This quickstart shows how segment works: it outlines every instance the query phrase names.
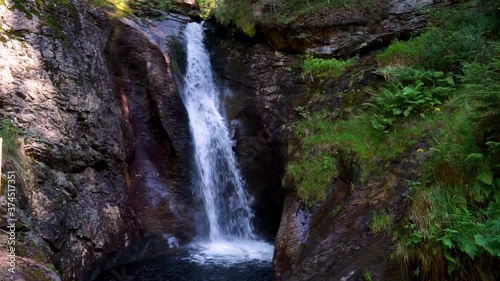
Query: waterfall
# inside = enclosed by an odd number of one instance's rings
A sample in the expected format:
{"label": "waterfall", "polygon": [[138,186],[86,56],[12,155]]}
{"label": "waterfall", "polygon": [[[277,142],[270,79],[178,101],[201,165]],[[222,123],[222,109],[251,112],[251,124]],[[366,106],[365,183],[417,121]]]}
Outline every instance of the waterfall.
{"label": "waterfall", "polygon": [[251,209],[252,199],[245,189],[245,183],[238,168],[235,155],[232,149],[234,143],[230,138],[226,122],[221,114],[221,108],[220,93],[214,83],[209,56],[203,42],[204,35],[202,26],[197,23],[189,23],[185,30],[185,34],[187,42],[187,66],[182,97],[183,101],[188,113],[194,148],[194,157],[196,177],[194,181],[195,187],[204,204],[204,211],[209,225],[209,239],[212,241],[238,239],[245,240],[255,239],[255,234],[252,225],[253,213]]}

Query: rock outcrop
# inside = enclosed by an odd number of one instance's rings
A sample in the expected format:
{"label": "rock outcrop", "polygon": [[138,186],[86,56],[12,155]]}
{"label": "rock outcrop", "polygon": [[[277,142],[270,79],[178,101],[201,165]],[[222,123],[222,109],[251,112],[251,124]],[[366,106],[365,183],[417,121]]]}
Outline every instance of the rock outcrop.
{"label": "rock outcrop", "polygon": [[[44,280],[35,271],[52,280],[58,280],[53,270],[57,268],[63,280],[89,280],[91,275],[110,265],[125,252],[138,243],[140,237],[168,235],[163,237],[172,243],[190,239],[194,230],[189,216],[190,210],[187,169],[189,139],[186,115],[174,84],[168,58],[138,27],[111,17],[103,10],[86,1],[5,1],[0,3],[0,117],[21,130],[22,163],[4,154],[4,171],[17,167],[18,183],[17,201],[19,222],[16,231],[18,239],[17,249],[20,273],[27,280]],[[6,229],[4,216],[0,228]],[[2,209],[6,209],[3,196]],[[22,264],[36,264],[30,267]]]}
{"label": "rock outcrop", "polygon": [[[127,137],[126,149],[127,153],[126,161],[127,165],[126,173],[127,183],[132,193],[131,201],[142,225],[142,229],[148,233],[158,235],[167,234],[185,240],[190,240],[194,235],[192,202],[189,176],[191,153],[188,117],[174,82],[170,66],[171,60],[165,48],[163,53],[155,40],[161,38],[160,44],[172,37],[177,37],[186,21],[184,17],[184,22],[173,21],[178,26],[168,25],[166,27],[140,26],[129,20],[118,23],[111,34],[107,51],[108,63],[114,74],[116,93],[124,119],[123,128]],[[165,32],[158,36],[158,32],[166,28]]]}
{"label": "rock outcrop", "polygon": [[416,30],[423,27],[425,23],[423,18],[416,16],[417,9],[422,8],[431,3],[433,0],[386,0],[370,2],[364,5],[348,8],[340,8],[336,11],[326,10],[291,21],[280,22],[274,21],[258,21],[257,26],[272,47],[278,50],[295,53],[309,53],[315,56],[325,57],[329,56],[350,55],[388,43],[394,38],[403,37],[408,37]]}
{"label": "rock outcrop", "polygon": [[410,201],[407,181],[414,181],[418,179],[418,161],[417,152],[405,156],[400,162],[393,164],[383,178],[354,183],[344,178],[335,181],[325,202],[308,208],[291,197],[287,198],[280,227],[277,238],[273,261],[275,273],[278,280],[362,280],[364,272],[371,272],[374,280],[401,280],[405,278],[396,262],[389,258],[394,252],[391,234],[374,234],[370,228],[373,216],[377,212],[390,214],[394,223],[398,223],[404,216]]}
{"label": "rock outcrop", "polygon": [[22,150],[29,163],[27,170],[17,171],[26,181],[19,189],[20,212],[24,212],[25,224],[45,242],[37,245],[62,272],[64,280],[85,280],[85,273],[94,268],[93,263],[127,246],[137,235],[134,214],[129,205],[129,199],[125,177],[125,145],[120,124],[120,112],[112,90],[112,81],[105,62],[104,53],[111,24],[109,17],[100,10],[90,7],[84,1],[75,1],[56,6],[50,1],[6,1],[0,7],[2,34],[0,69],[1,73],[1,116],[23,131]]}

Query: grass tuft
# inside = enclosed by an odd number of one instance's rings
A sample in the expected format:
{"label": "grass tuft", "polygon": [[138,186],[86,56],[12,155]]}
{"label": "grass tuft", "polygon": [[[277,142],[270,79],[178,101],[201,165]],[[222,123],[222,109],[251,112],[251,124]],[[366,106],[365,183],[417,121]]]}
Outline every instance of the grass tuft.
{"label": "grass tuft", "polygon": [[324,78],[330,76],[335,77],[339,77],[344,74],[347,68],[348,67],[354,64],[356,60],[354,59],[341,60],[333,58],[329,59],[314,58],[310,55],[306,55],[304,60],[302,66],[304,70],[303,75],[305,77],[309,76],[313,78],[315,77],[320,78]]}
{"label": "grass tuft", "polygon": [[388,214],[383,212],[375,212],[372,217],[371,232],[377,235],[379,235],[385,233],[390,233],[391,229],[392,229],[393,221],[392,217]]}

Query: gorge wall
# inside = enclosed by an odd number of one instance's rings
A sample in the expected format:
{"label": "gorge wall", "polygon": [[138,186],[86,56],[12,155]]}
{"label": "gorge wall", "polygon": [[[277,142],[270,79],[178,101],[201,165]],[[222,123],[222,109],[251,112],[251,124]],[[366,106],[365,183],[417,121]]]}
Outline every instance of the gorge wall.
{"label": "gorge wall", "polygon": [[[154,249],[152,240],[162,241],[166,248],[190,240],[194,232],[189,213],[193,213],[190,196],[188,168],[189,164],[189,134],[186,115],[173,80],[169,58],[132,22],[125,23],[113,18],[112,14],[85,1],[7,1],[0,3],[0,115],[4,126],[18,127],[21,156],[4,154],[4,170],[15,170],[18,176],[17,213],[19,221],[16,228],[18,261],[16,276],[7,273],[7,263],[2,263],[0,279],[17,278],[25,280],[59,280],[54,270],[58,270],[63,280],[86,280],[119,260],[123,262],[149,254],[148,245]],[[7,203],[3,196],[1,228],[7,230]],[[6,243],[8,237],[2,232],[2,243]],[[143,242],[146,236],[154,239]],[[176,25],[181,30],[182,20]],[[130,250],[137,245],[137,252]]]}
{"label": "gorge wall", "polygon": [[[375,280],[402,280],[404,274],[397,263],[389,258],[394,251],[390,235],[374,235],[370,228],[374,212],[386,212],[397,223],[403,218],[409,205],[408,181],[416,181],[419,174],[418,153],[408,153],[389,165],[384,176],[362,179],[359,165],[346,158],[339,176],[332,182],[324,202],[308,206],[298,196],[295,184],[289,177],[282,182],[287,161],[293,152],[286,147],[299,140],[294,139],[293,122],[301,118],[301,108],[314,112],[326,108],[331,110],[347,108],[365,101],[368,97],[362,88],[379,86],[383,79],[372,72],[378,67],[374,51],[396,38],[406,38],[426,25],[425,20],[418,15],[418,10],[432,1],[383,1],[364,10],[340,12],[326,17],[305,18],[289,23],[256,23],[257,35],[254,41],[243,38],[234,39],[234,30],[216,33],[208,40],[212,45],[212,58],[215,69],[232,94],[226,98],[234,105],[229,111],[229,119],[234,118],[235,137],[238,155],[249,180],[262,187],[261,202],[273,202],[275,207],[283,205],[282,213],[271,207],[262,212],[270,222],[281,217],[279,229],[275,240],[274,267],[276,280],[362,280],[364,272],[370,272]],[[357,67],[341,77],[319,80],[312,80],[302,74],[301,55],[306,52],[321,57],[361,55],[358,60]]]}
{"label": "gorge wall", "polygon": [[[62,280],[88,280],[102,269],[117,263],[145,257],[160,243],[167,248],[190,240],[199,230],[195,225],[203,223],[189,189],[190,170],[189,131],[186,113],[177,92],[175,71],[182,72],[182,54],[177,53],[175,38],[189,18],[179,17],[146,24],[133,20],[117,19],[86,1],[5,1],[0,3],[0,117],[21,130],[22,169],[16,168],[20,179],[18,199],[20,224],[16,232],[19,237],[19,278],[38,281],[42,275],[51,280],[59,280],[53,268],[58,268]],[[410,153],[389,167],[386,178],[360,181],[355,163],[345,163],[346,168],[332,185],[326,202],[309,207],[299,201],[293,181],[282,182],[288,157],[291,123],[300,117],[295,108],[307,106],[312,109],[343,106],[357,83],[372,85],[380,82],[372,72],[375,63],[369,50],[400,36],[407,36],[425,22],[414,13],[416,6],[430,1],[392,0],[355,15],[345,13],[323,26],[318,22],[297,22],[289,26],[259,25],[257,39],[228,36],[226,29],[212,29],[207,39],[211,51],[213,64],[228,105],[226,111],[236,143],[237,156],[255,201],[256,223],[259,232],[271,241],[277,234],[274,264],[277,280],[357,280],[367,268],[382,280],[400,280],[401,275],[385,257],[389,252],[389,238],[371,235],[368,225],[374,210],[387,210],[396,220],[402,217],[406,207],[404,180],[415,180],[416,155]],[[363,52],[362,60],[364,78],[356,82],[349,76],[326,81],[319,100],[311,90],[316,82],[304,79],[300,67],[302,57],[292,54],[306,51],[322,56],[347,55]],[[7,158],[6,169],[15,169],[17,164]],[[373,13],[380,15],[379,23],[368,20]],[[2,213],[1,228],[6,229],[6,214]]]}

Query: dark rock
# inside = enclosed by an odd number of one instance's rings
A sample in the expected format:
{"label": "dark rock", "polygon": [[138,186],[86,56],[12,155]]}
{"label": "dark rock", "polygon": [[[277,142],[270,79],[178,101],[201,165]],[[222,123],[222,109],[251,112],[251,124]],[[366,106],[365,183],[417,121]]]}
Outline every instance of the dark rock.
{"label": "dark rock", "polygon": [[182,7],[195,8],[197,7],[197,4],[195,0],[172,0],[173,3]]}
{"label": "dark rock", "polygon": [[306,90],[297,75],[289,70],[298,64],[297,58],[276,52],[264,45],[247,43],[223,37],[210,33],[208,40],[214,40],[212,48],[212,63],[215,71],[218,75],[224,96],[224,103],[226,107],[226,116],[230,123],[236,145],[235,149],[248,189],[255,199],[256,225],[260,233],[272,240],[275,236],[281,215],[281,211],[284,197],[281,186],[281,181],[284,171],[284,165],[286,158],[286,141],[282,130],[293,114],[292,105],[294,99]]}
{"label": "dark rock", "polygon": [[352,8],[347,10],[343,9],[334,12],[330,10],[320,11],[316,14],[307,16],[288,23],[271,22],[258,20],[257,24],[260,31],[268,41],[271,46],[277,50],[295,53],[309,53],[319,57],[342,56],[351,55],[384,43],[389,43],[392,39],[400,37],[407,37],[415,31],[425,26],[425,21],[423,17],[416,16],[419,8],[431,4],[432,0],[387,0],[383,1],[376,1],[365,8],[361,7]]}
{"label": "dark rock", "polygon": [[407,180],[416,180],[418,176],[418,159],[413,155],[408,155],[403,160],[388,169],[388,174],[379,179],[373,178],[364,183],[346,182],[338,179],[332,187],[329,195],[324,203],[307,208],[292,198],[287,198],[281,223],[276,242],[275,253],[273,259],[275,273],[277,280],[361,280],[365,271],[371,271],[377,280],[404,280],[404,274],[394,262],[389,259],[393,250],[391,233],[376,235],[370,232],[373,213],[377,211],[383,211],[389,213],[395,225],[402,219],[410,202],[404,194],[408,191]]}
{"label": "dark rock", "polygon": [[[159,47],[151,42],[155,38],[149,38],[144,33],[148,29],[135,29],[132,24],[119,23],[112,32],[107,54],[109,64],[115,75],[116,94],[124,117],[123,129],[130,140],[127,144],[127,166],[126,173],[128,185],[132,194],[131,200],[146,233],[160,235],[168,233],[183,240],[190,240],[193,235],[193,230],[190,206],[192,206],[189,174],[190,152],[190,140],[187,114],[174,83],[170,67],[168,54],[162,52]],[[158,39],[166,37],[155,33]]]}
{"label": "dark rock", "polygon": [[86,280],[85,276],[93,267],[92,263],[122,250],[138,235],[134,212],[131,208],[124,175],[125,167],[125,144],[120,124],[121,115],[111,88],[112,81],[105,63],[104,51],[112,23],[102,11],[90,7],[82,1],[74,1],[56,8],[50,3],[43,1],[27,1],[10,9],[0,4],[1,37],[10,39],[0,44],[2,59],[0,63],[1,81],[0,95],[3,102],[0,111],[1,119],[10,119],[15,126],[23,129],[22,150],[28,162],[24,169],[18,169],[19,183],[18,200],[27,204],[20,204],[19,215],[30,228],[35,245],[41,249],[40,255],[48,257],[62,273],[63,280]]}

